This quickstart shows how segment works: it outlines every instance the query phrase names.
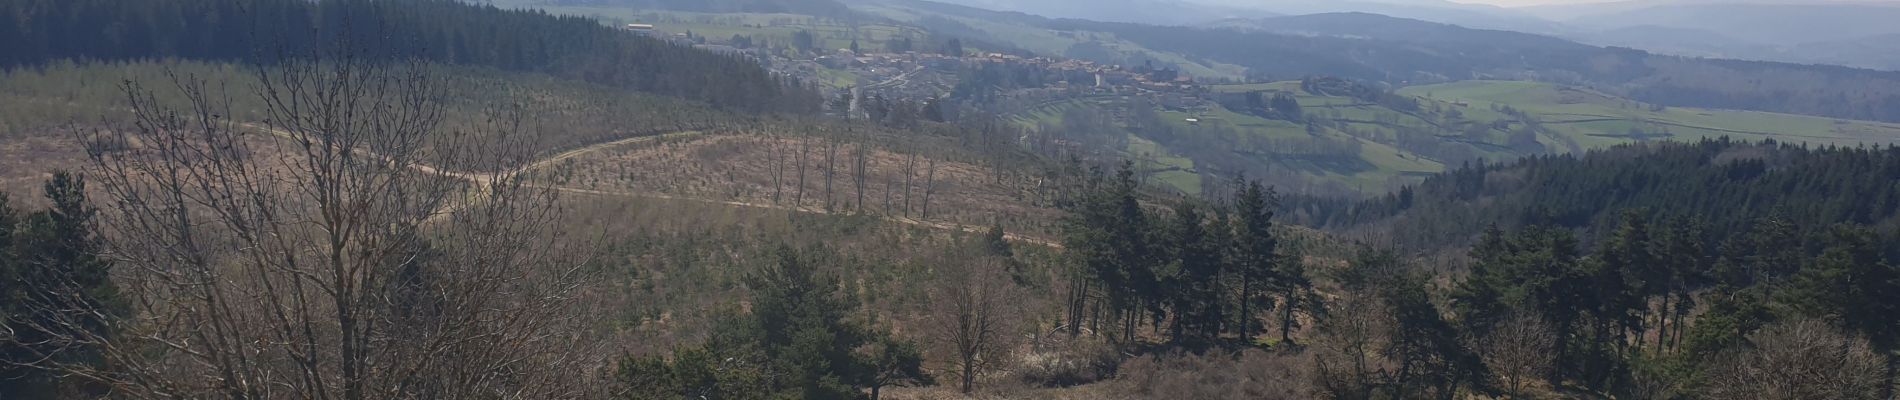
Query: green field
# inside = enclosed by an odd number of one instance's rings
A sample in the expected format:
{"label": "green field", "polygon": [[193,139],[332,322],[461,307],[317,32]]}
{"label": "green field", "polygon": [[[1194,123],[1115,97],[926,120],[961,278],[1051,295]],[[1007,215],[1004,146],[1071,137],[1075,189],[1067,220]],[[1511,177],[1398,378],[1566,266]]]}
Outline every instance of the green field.
{"label": "green field", "polygon": [[1187,58],[1175,53],[1152,50],[1107,33],[1084,31],[1066,31],[953,15],[935,13],[898,4],[860,4],[853,7],[870,14],[914,25],[929,17],[941,18],[980,32],[983,39],[1004,44],[1043,55],[1077,57],[1072,51],[1080,45],[1098,46],[1130,60],[1147,59],[1178,66],[1184,74],[1200,78],[1229,79],[1243,79],[1246,75],[1246,68],[1235,65]]}
{"label": "green field", "polygon": [[[1245,152],[1250,159],[1270,169],[1295,173],[1307,180],[1355,190],[1377,191],[1386,189],[1393,182],[1409,182],[1423,176],[1443,171],[1444,163],[1382,143],[1359,139],[1329,128],[1320,128],[1317,139],[1357,143],[1357,153],[1348,157],[1319,157],[1288,154]],[[1316,140],[1303,124],[1263,118],[1215,106],[1204,112],[1159,111],[1155,115],[1180,135],[1190,137],[1218,132],[1231,132],[1239,135],[1240,146],[1256,149],[1272,149],[1275,142],[1296,142]],[[1201,178],[1196,157],[1211,156],[1170,147],[1142,135],[1130,133],[1121,155],[1137,162],[1151,183],[1188,193],[1200,193]],[[1032,107],[1011,116],[1011,121],[1025,128],[1061,126],[1066,112],[1083,108],[1107,109],[1123,106],[1115,96],[1054,101]],[[1311,95],[1315,104],[1350,103],[1351,99],[1326,98]],[[1285,88],[1284,84],[1274,84],[1274,88]]]}
{"label": "green field", "polygon": [[1139,162],[1138,168],[1157,184],[1190,194],[1199,194],[1202,189],[1202,182],[1193,160],[1174,154],[1159,144],[1132,134],[1128,136],[1127,154]]}
{"label": "green field", "polygon": [[[1832,145],[1891,144],[1900,143],[1900,124],[1842,120],[1818,117],[1759,112],[1671,107],[1663,108],[1606,95],[1586,89],[1570,88],[1544,83],[1509,81],[1468,81],[1401,89],[1399,93],[1420,97],[1461,112],[1467,118],[1485,120],[1509,118],[1492,107],[1508,106],[1533,116],[1549,131],[1563,135],[1589,149],[1646,139],[1694,140],[1724,136],[1746,140],[1774,139],[1778,141]],[[1632,137],[1631,132],[1643,132],[1642,137]]]}
{"label": "green field", "polygon": [[625,7],[572,6],[532,4],[517,4],[517,6],[538,9],[557,15],[570,15],[594,18],[607,25],[616,26],[632,23],[652,24],[657,31],[667,34],[690,34],[719,44],[736,36],[749,36],[756,42],[787,44],[798,31],[811,32],[818,41],[818,50],[830,51],[849,48],[855,39],[863,51],[874,52],[886,50],[886,43],[896,39],[911,38],[917,46],[929,35],[921,29],[908,26],[874,23],[852,25],[808,15],[755,13],[705,13],[643,10]]}
{"label": "green field", "polygon": [[842,88],[855,86],[859,84],[859,77],[851,72],[842,70],[827,68],[821,68],[818,72],[823,81],[821,83],[828,85],[830,87]]}

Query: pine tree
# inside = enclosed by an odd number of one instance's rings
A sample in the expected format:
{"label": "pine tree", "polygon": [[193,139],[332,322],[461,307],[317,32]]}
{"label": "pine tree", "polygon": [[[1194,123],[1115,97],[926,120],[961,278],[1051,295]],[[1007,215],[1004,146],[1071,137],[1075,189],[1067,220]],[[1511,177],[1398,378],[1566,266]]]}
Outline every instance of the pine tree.
{"label": "pine tree", "polygon": [[777,252],[777,263],[748,276],[745,281],[755,295],[751,311],[763,335],[758,339],[766,357],[775,364],[773,370],[789,374],[788,383],[780,387],[781,393],[810,399],[855,397],[858,388],[867,387],[869,366],[853,352],[873,339],[873,332],[853,319],[856,303],[839,292],[841,285],[837,278],[818,270],[819,262],[809,252],[803,253],[782,246]]}
{"label": "pine tree", "polygon": [[44,186],[45,195],[52,205],[48,209],[29,214],[15,222],[4,201],[0,201],[0,223],[12,228],[9,234],[0,234],[0,243],[11,245],[0,256],[5,282],[0,284],[0,307],[4,307],[4,320],[0,320],[10,334],[0,338],[0,354],[5,364],[0,367],[5,382],[0,384],[0,398],[48,396],[54,388],[74,382],[61,382],[56,375],[37,367],[52,367],[56,364],[99,364],[91,338],[110,337],[114,320],[123,317],[126,309],[110,276],[112,265],[101,256],[103,241],[93,230],[96,211],[87,200],[83,178],[59,171]]}
{"label": "pine tree", "polygon": [[1470,271],[1464,281],[1458,283],[1451,296],[1451,305],[1466,332],[1488,332],[1510,314],[1510,310],[1504,299],[1505,291],[1512,287],[1515,272],[1509,264],[1509,250],[1503,231],[1494,224],[1487,228],[1479,241],[1468,254],[1471,260]]}
{"label": "pine tree", "polygon": [[1779,293],[1786,303],[1808,316],[1818,316],[1832,320],[1843,330],[1861,335],[1869,339],[1879,353],[1887,355],[1890,380],[1897,361],[1894,352],[1900,345],[1900,270],[1886,261],[1879,246],[1880,238],[1870,229],[1838,225],[1828,236],[1828,245],[1820,256],[1812,260],[1793,277],[1788,290]]}
{"label": "pine tree", "polygon": [[1280,257],[1277,251],[1278,241],[1272,231],[1274,215],[1272,193],[1257,182],[1247,182],[1236,185],[1243,189],[1236,191],[1235,208],[1237,222],[1234,235],[1234,269],[1238,279],[1238,328],[1243,341],[1251,341],[1254,334],[1253,327],[1260,325],[1256,316],[1256,306],[1269,303],[1265,295],[1267,287],[1280,279],[1276,272]]}
{"label": "pine tree", "polygon": [[1600,246],[1592,271],[1594,292],[1591,312],[1595,320],[1596,344],[1612,343],[1621,346],[1632,331],[1641,332],[1642,317],[1638,311],[1647,311],[1645,303],[1650,286],[1644,278],[1656,275],[1648,271],[1660,270],[1654,259],[1654,253],[1649,247],[1652,243],[1647,222],[1639,212],[1632,210],[1622,214],[1622,221],[1608,240]]}
{"label": "pine tree", "polygon": [[1219,247],[1210,240],[1205,225],[1205,219],[1198,206],[1192,203],[1185,203],[1176,207],[1172,236],[1174,273],[1168,285],[1170,307],[1174,314],[1173,334],[1176,342],[1196,347],[1208,344],[1218,336],[1220,324],[1224,317],[1222,312],[1223,300],[1221,295]]}

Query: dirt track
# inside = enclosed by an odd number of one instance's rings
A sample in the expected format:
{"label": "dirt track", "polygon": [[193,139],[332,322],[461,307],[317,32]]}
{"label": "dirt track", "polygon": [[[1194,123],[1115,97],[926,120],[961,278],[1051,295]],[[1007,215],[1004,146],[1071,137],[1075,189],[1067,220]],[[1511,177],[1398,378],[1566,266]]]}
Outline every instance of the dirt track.
{"label": "dirt track", "polygon": [[[704,133],[693,131],[688,131],[621,139],[589,145],[562,152],[552,156],[531,162],[516,170],[505,172],[474,172],[454,171],[414,162],[410,167],[420,172],[463,180],[484,188],[504,178],[515,178],[527,173],[595,152],[620,146],[666,139],[696,136]],[[822,209],[765,203],[717,200],[657,193],[606,191],[531,184],[523,184],[528,187],[572,193],[605,196],[631,197],[696,202],[750,208],[788,211],[819,214],[837,214]],[[980,233],[987,231],[987,227],[967,226],[903,217],[885,216],[880,219],[895,223],[941,230]],[[1060,249],[1060,243],[1052,240],[1005,232],[1005,239],[1015,241]],[[260,130],[282,138],[293,137],[290,133],[255,124],[245,124],[250,128]],[[445,215],[454,210],[440,210],[439,215]]]}

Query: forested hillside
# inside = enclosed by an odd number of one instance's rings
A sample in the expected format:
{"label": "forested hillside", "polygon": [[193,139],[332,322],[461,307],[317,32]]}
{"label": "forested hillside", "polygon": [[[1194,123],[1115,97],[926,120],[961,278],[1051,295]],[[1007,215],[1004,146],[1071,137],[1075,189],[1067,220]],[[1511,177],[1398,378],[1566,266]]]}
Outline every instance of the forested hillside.
{"label": "forested hillside", "polygon": [[1326,202],[1289,201],[1289,213],[1311,224],[1345,230],[1363,229],[1403,243],[1425,246],[1464,243],[1489,226],[1585,228],[1613,225],[1624,211],[1633,211],[1646,220],[1685,218],[1703,221],[1714,235],[1744,231],[1755,220],[1771,217],[1804,222],[1808,229],[1823,230],[1835,223],[1864,225],[1888,232],[1900,222],[1900,147],[1807,147],[1770,142],[1754,143],[1718,139],[1687,143],[1659,142],[1628,145],[1581,154],[1531,157],[1516,162],[1466,165],[1392,194],[1349,206]]}
{"label": "forested hillside", "polygon": [[751,60],[696,50],[690,47],[618,31],[585,18],[476,6],[452,0],[164,0],[129,2],[106,0],[75,0],[52,6],[42,1],[7,1],[0,6],[0,49],[0,68],[40,65],[53,60],[135,61],[172,58],[235,62],[272,62],[285,56],[307,54],[316,43],[350,43],[364,56],[384,58],[416,58],[443,63],[487,66],[510,70],[545,73],[607,85],[703,101],[719,107],[744,110],[810,112],[819,104],[814,91],[772,75]]}
{"label": "forested hillside", "polygon": [[[599,20],[443,0],[0,0],[0,40],[0,71],[0,399],[555,399],[698,400],[1195,399],[1445,399],[1874,400],[1893,397],[1900,360],[1900,124],[1676,106],[1629,96],[1691,96],[1785,109],[1855,86],[1839,113],[1879,113],[1889,78],[1823,68],[1670,58],[1518,35],[1397,21],[1325,33],[1364,14],[1279,20],[1299,35],[1057,20],[902,0],[852,0],[846,17],[759,13],[835,13],[833,0],[499,0],[483,3],[599,13]],[[1017,47],[1132,61],[1116,66],[1031,55]],[[1830,83],[1766,82],[1787,72]],[[826,95],[794,79],[824,79]]]}
{"label": "forested hillside", "polygon": [[1289,80],[1314,75],[1330,75],[1402,86],[1474,79],[1534,80],[1585,86],[1646,102],[1671,106],[1739,109],[1882,121],[1900,121],[1900,73],[1829,66],[1665,56],[1624,48],[1591,46],[1549,37],[1513,32],[1477,29],[1368,14],[1331,14],[1270,18],[1248,22],[1228,21],[1216,26],[1242,29],[1211,29],[1044,18],[1022,15],[996,19],[997,14],[919,2],[893,0],[911,9],[982,22],[960,24],[975,34],[992,34],[1003,42],[1038,51],[1105,62],[1149,60],[1187,70],[1209,70],[1211,66],[1236,65],[1252,80]]}
{"label": "forested hillside", "polygon": [[843,4],[833,0],[502,0],[507,3],[515,3],[526,6],[539,5],[562,6],[623,7],[641,9],[650,9],[713,13],[781,13],[831,17],[842,17],[851,15],[851,10]]}

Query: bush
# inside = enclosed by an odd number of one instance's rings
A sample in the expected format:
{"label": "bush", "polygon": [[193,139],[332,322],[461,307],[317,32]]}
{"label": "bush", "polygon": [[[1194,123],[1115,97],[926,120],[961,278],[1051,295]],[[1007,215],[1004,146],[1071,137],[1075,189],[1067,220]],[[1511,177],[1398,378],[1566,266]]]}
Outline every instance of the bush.
{"label": "bush", "polygon": [[1098,340],[1079,339],[1051,345],[1047,348],[1034,350],[1023,355],[1016,370],[1019,377],[1024,383],[1044,387],[1066,387],[1096,382],[1113,377],[1122,361],[1122,354],[1111,345]]}
{"label": "bush", "polygon": [[1711,366],[1709,384],[1705,392],[1708,398],[1750,398],[1767,400],[1822,399],[1879,399],[1885,374],[1883,357],[1873,349],[1865,339],[1844,334],[1825,323],[1814,320],[1800,320],[1767,327],[1748,337],[1752,346],[1722,355]]}
{"label": "bush", "polygon": [[1303,353],[1270,353],[1255,349],[1246,349],[1237,354],[1220,351],[1199,355],[1176,353],[1144,356],[1130,360],[1122,365],[1120,382],[1128,386],[1125,392],[1138,399],[1305,399],[1313,397],[1310,372],[1311,360]]}

